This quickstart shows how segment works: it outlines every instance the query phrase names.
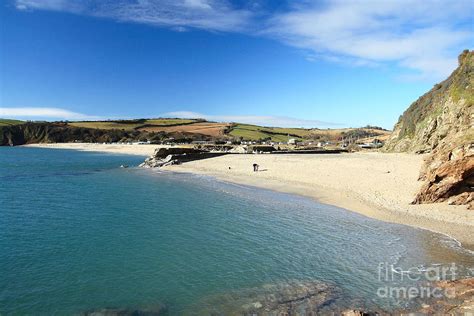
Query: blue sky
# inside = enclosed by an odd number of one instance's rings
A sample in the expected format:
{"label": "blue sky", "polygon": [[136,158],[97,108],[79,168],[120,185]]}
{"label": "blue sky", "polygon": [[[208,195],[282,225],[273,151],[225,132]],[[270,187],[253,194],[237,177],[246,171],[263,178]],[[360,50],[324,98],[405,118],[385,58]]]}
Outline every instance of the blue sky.
{"label": "blue sky", "polygon": [[391,129],[399,116],[408,106],[437,82],[447,77],[457,64],[457,56],[464,48],[472,49],[474,8],[471,1],[400,0],[386,1],[345,1],[204,0],[8,0],[0,3],[0,117],[60,120],[155,117],[164,116],[201,117],[218,121],[236,121],[268,125],[304,127],[328,127],[376,125]]}

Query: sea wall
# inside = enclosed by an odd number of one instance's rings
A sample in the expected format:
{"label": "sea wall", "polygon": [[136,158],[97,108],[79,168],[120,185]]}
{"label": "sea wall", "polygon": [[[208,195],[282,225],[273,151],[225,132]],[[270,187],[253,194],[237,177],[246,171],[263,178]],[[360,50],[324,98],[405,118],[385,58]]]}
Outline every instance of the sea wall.
{"label": "sea wall", "polygon": [[228,152],[213,152],[205,151],[200,149],[192,148],[171,147],[169,148],[159,148],[155,150],[155,153],[145,160],[140,166],[146,168],[153,168],[176,164],[179,164],[190,161],[205,159],[216,157],[228,154]]}

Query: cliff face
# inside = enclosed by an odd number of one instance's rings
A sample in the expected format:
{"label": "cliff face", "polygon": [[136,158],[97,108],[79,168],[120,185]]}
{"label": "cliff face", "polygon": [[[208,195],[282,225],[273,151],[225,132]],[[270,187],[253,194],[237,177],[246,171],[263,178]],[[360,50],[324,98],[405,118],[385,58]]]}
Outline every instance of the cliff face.
{"label": "cliff face", "polygon": [[82,128],[77,128],[69,126],[65,123],[26,123],[16,125],[0,127],[0,146],[11,145],[19,145],[31,143],[69,142],[77,141],[92,142],[106,142],[117,141],[122,138],[132,136],[125,132],[120,130],[107,131],[103,130]]}
{"label": "cliff face", "polygon": [[414,203],[423,203],[448,201],[454,204],[467,204],[473,207],[474,194],[473,190],[474,182],[474,76],[474,51],[465,50],[459,57],[459,66],[448,79],[438,84],[434,88],[414,102],[403,114],[395,126],[394,131],[385,146],[384,151],[430,153],[420,173],[420,179],[426,181],[414,200]]}
{"label": "cliff face", "polygon": [[168,133],[162,132],[152,132],[133,130],[107,129],[85,128],[72,126],[66,123],[57,122],[49,123],[30,123],[6,126],[0,126],[0,146],[19,145],[34,143],[51,143],[78,142],[109,142],[147,140],[157,143],[171,138],[178,142],[190,142],[194,140],[207,140],[212,137],[196,133],[172,132]]}
{"label": "cliff face", "polygon": [[385,146],[385,150],[400,152],[429,152],[449,140],[466,143],[473,140],[473,133],[472,126],[473,122],[474,86],[474,51],[464,51],[459,57],[459,67],[444,81],[438,84],[412,104],[403,114],[395,126],[394,131]]}

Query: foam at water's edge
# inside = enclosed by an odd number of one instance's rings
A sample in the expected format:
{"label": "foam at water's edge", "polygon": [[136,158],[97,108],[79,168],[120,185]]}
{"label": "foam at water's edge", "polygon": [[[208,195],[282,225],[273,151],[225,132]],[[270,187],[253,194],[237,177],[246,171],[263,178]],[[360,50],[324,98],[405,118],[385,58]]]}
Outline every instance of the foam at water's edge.
{"label": "foam at water's edge", "polygon": [[[185,175],[197,179],[203,179],[212,182],[223,183],[229,186],[247,190],[257,190],[271,192],[275,192],[279,194],[292,196],[300,198],[310,202],[315,203],[326,205],[336,208],[340,209],[345,210],[351,213],[366,217],[368,217],[364,215],[350,210],[327,204],[319,202],[307,197],[295,194],[278,192],[273,190],[241,184],[216,178],[216,177],[208,175],[199,174],[183,172],[166,170],[157,170],[156,173],[170,174],[181,175]],[[427,228],[416,227],[409,225],[401,224],[397,224],[399,225],[408,226],[414,229],[424,230],[442,236],[446,238],[444,240],[440,238],[440,242],[443,246],[463,252],[474,256],[474,250],[469,249],[464,247],[460,241],[454,237],[446,233],[441,232],[432,230]],[[396,260],[394,264],[396,264],[399,262],[403,255],[400,255]]]}
{"label": "foam at water's edge", "polygon": [[444,241],[440,237],[440,243],[449,248],[464,252],[473,256],[474,256],[474,250],[473,250],[463,247],[462,243],[457,239],[449,234],[436,231],[425,228],[418,228],[420,229],[432,232],[433,233],[444,237]]}
{"label": "foam at water's edge", "polygon": [[[312,202],[330,206],[345,210],[351,213],[366,217],[368,216],[350,210],[332,205],[319,202],[315,200],[305,196],[296,194],[288,193],[278,192],[274,190],[236,183],[234,182],[216,178],[216,177],[208,175],[184,172],[167,170],[162,170],[157,173],[165,173],[179,175],[185,175],[199,179],[204,179],[213,182],[219,182],[231,186],[238,188],[249,190],[255,190],[268,191],[275,192],[280,194],[299,197]],[[441,232],[422,227],[418,227],[410,225],[404,224],[397,224],[400,225],[407,226],[411,227],[415,229],[419,229],[427,231],[447,237],[454,243],[454,245],[440,240],[441,244],[449,248],[464,252],[471,255],[474,255],[474,249],[472,250],[464,247],[460,241],[454,237],[446,233]],[[372,219],[374,218],[368,217]]]}

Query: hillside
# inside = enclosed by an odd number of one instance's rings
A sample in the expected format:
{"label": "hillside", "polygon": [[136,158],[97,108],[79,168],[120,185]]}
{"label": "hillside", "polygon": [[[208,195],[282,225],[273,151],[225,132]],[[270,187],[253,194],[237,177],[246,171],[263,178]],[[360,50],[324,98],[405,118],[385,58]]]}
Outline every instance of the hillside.
{"label": "hillside", "polygon": [[262,141],[267,140],[277,142],[286,142],[291,138],[299,140],[314,140],[337,141],[346,135],[360,138],[378,136],[384,140],[390,132],[380,129],[375,129],[371,127],[365,128],[321,129],[317,129],[269,127],[248,124],[234,123],[211,122],[200,119],[183,119],[175,118],[173,119],[161,118],[159,119],[150,119],[105,121],[69,122],[70,126],[111,130],[116,129],[130,131],[161,132],[166,133],[177,132],[206,135],[214,139],[229,140],[258,141]]}
{"label": "hillside", "polygon": [[444,81],[436,85],[428,92],[412,103],[399,119],[390,138],[385,146],[386,151],[407,152],[429,152],[434,149],[445,140],[453,141],[457,144],[468,143],[473,140],[472,118],[474,99],[474,77],[473,73],[474,61],[474,52],[464,51],[459,57],[459,67]]}
{"label": "hillside", "polygon": [[133,130],[142,129],[146,127],[162,127],[179,126],[199,122],[203,120],[180,119],[176,118],[171,118],[169,119],[147,119],[125,120],[118,120],[96,121],[88,121],[68,122],[68,125],[78,127],[90,128],[103,129],[109,130],[110,129],[117,129],[130,131]]}
{"label": "hillside", "polygon": [[298,140],[338,142],[343,139],[357,140],[378,138],[383,140],[387,138],[390,132],[382,129],[369,126],[364,128],[318,129],[267,127],[247,124],[210,122],[200,119],[160,118],[153,119],[118,120],[96,121],[58,122],[26,122],[10,120],[0,120],[0,145],[18,145],[30,143],[51,142],[108,142],[149,141],[153,143],[169,142],[182,143],[194,141],[269,141],[286,143],[291,138]]}
{"label": "hillside", "polygon": [[187,143],[198,140],[212,140],[212,137],[203,134],[180,131],[160,132],[141,130],[140,129],[144,124],[137,124],[136,120],[131,121],[108,122],[76,122],[72,123],[60,122],[27,122],[11,125],[0,125],[0,146],[29,144],[36,143],[58,143],[77,142],[100,143],[142,141],[149,141],[153,143],[172,142]]}
{"label": "hillside", "polygon": [[23,124],[24,122],[19,120],[7,119],[0,119],[0,126],[15,126],[13,125]]}
{"label": "hillside", "polygon": [[418,203],[448,201],[455,204],[468,204],[472,207],[474,196],[473,190],[474,182],[474,130],[473,126],[474,108],[474,51],[465,50],[459,57],[459,66],[446,80],[438,84],[412,104],[403,114],[394,128],[394,132],[385,145],[385,151],[430,153],[420,174],[420,179],[426,181],[413,202]]}
{"label": "hillside", "polygon": [[339,141],[343,138],[353,137],[354,139],[361,139],[375,136],[379,138],[384,139],[391,132],[378,128],[369,127],[359,128],[325,129],[312,128],[314,129],[294,128],[267,127],[245,124],[234,124],[229,128],[228,135],[231,137],[246,140],[270,140],[276,142],[287,142],[291,137],[298,140],[319,141],[330,141],[335,142]]}

